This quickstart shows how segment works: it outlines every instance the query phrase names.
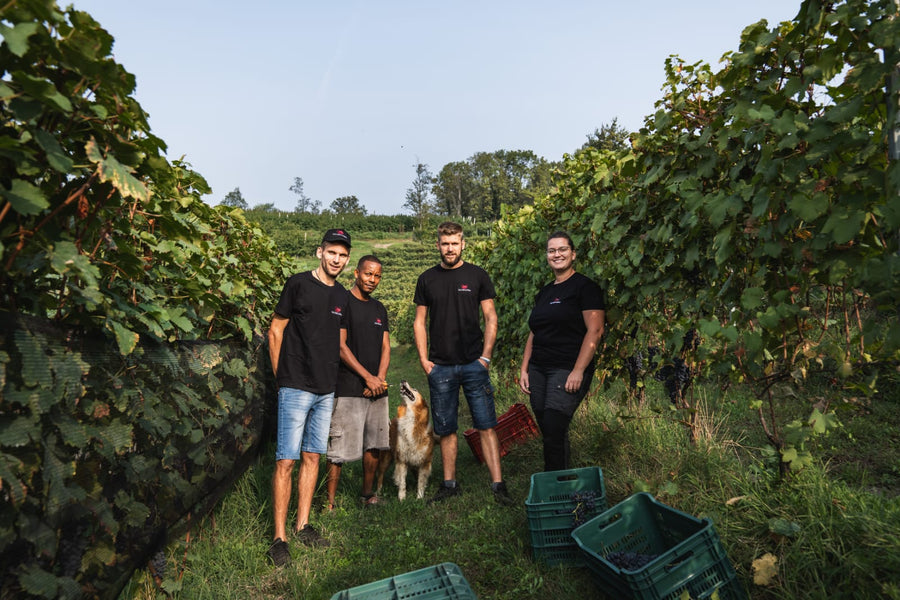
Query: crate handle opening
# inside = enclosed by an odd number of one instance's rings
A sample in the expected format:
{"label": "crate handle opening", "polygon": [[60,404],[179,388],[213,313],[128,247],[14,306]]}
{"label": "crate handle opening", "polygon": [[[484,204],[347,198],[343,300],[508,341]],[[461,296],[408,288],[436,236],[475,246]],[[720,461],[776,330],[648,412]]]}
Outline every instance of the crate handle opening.
{"label": "crate handle opening", "polygon": [[684,555],[676,558],[670,562],[666,564],[665,569],[667,572],[671,572],[678,568],[695,553],[692,549]]}
{"label": "crate handle opening", "polygon": [[604,529],[612,525],[616,522],[622,518],[622,514],[623,513],[619,512],[612,515],[604,522],[599,524],[599,529]]}
{"label": "crate handle opening", "polygon": [[573,473],[562,475],[561,475],[557,477],[557,481],[573,481],[578,479],[578,475]]}

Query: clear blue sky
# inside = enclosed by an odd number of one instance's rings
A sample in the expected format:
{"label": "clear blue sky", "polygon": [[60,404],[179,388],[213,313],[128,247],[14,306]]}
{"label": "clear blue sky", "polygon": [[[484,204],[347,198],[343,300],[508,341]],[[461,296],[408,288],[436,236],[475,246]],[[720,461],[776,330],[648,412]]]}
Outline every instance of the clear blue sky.
{"label": "clear blue sky", "polygon": [[214,205],[237,186],[250,205],[268,203],[292,211],[297,198],[289,189],[296,177],[303,177],[306,194],[326,207],[338,196],[356,195],[371,214],[400,214],[418,162],[427,163],[435,174],[448,162],[462,161],[479,151],[528,150],[553,161],[581,147],[589,133],[616,117],[623,128],[636,131],[661,95],[664,60],[671,54],[716,65],[724,52],[737,49],[741,29],[764,18],[772,25],[795,17],[800,0],[758,0],[736,3],[718,0],[546,1],[310,1],[156,0],[142,4],[121,0],[71,0],[75,7],[89,13],[115,37],[115,59],[138,78],[136,97],[149,114],[152,132],[167,142],[169,159],[184,156],[209,182],[214,192],[205,199]]}

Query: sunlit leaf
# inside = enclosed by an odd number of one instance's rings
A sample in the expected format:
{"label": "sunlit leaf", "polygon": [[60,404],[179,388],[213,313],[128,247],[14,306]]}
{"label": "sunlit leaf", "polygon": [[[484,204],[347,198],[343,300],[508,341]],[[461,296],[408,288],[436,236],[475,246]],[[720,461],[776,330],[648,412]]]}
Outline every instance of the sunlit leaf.
{"label": "sunlit leaf", "polygon": [[101,181],[109,181],[123,196],[145,201],[149,200],[150,193],[146,186],[132,175],[133,170],[120,163],[114,156],[110,155],[105,156],[101,153],[96,141],[92,139],[84,146],[89,160],[97,165]]}
{"label": "sunlit leaf", "polygon": [[17,212],[23,215],[29,215],[38,214],[49,206],[48,200],[38,187],[30,183],[20,179],[12,179],[10,190],[0,186],[0,194],[9,201],[13,209]]}
{"label": "sunlit leaf", "polygon": [[28,38],[38,31],[39,24],[34,22],[23,22],[10,27],[0,23],[0,34],[12,53],[19,57],[23,57],[28,48]]}
{"label": "sunlit leaf", "polygon": [[139,335],[127,328],[117,321],[109,320],[107,325],[113,332],[121,354],[126,355],[130,354],[136,346],[139,340]]}

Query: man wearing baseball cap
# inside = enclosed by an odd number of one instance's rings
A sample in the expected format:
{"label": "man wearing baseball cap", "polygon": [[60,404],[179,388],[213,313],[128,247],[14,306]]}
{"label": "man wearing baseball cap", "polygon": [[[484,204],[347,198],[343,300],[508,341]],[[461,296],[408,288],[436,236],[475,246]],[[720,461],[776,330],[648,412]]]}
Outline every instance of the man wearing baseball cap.
{"label": "man wearing baseball cap", "polygon": [[299,542],[312,547],[322,547],[330,545],[309,523],[312,501],[317,481],[320,455],[326,452],[340,356],[340,331],[348,301],[348,291],[336,280],[349,260],[352,240],[344,229],[328,229],[315,253],[320,262],[314,270],[293,275],[285,282],[268,334],[270,357],[278,388],[278,413],[276,463],[273,482],[274,541],[266,554],[277,567],[289,563],[291,559],[286,528],[286,521],[291,495],[294,462],[299,459],[297,524],[292,533]]}

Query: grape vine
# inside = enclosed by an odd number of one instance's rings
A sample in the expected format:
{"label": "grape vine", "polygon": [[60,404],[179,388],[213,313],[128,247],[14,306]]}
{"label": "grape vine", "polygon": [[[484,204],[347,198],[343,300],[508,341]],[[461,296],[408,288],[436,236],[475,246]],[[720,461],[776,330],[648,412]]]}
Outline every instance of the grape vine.
{"label": "grape vine", "polygon": [[[516,364],[527,333],[527,313],[533,294],[548,278],[541,251],[549,231],[569,230],[578,251],[577,267],[606,287],[609,302],[607,334],[599,363],[601,381],[626,372],[632,385],[639,385],[638,353],[657,345],[671,369],[664,376],[672,396],[683,395],[692,377],[729,377],[751,386],[759,400],[754,407],[764,433],[779,456],[782,475],[811,461],[806,439],[839,425],[832,408],[790,428],[779,421],[779,410],[810,377],[832,379],[830,406],[840,404],[844,395],[876,395],[882,380],[896,381],[900,339],[896,298],[900,296],[900,256],[898,252],[900,164],[888,161],[887,140],[894,126],[899,93],[890,83],[900,52],[900,21],[893,1],[804,1],[795,20],[770,28],[764,20],[744,29],[737,49],[725,55],[718,71],[703,63],[689,64],[674,56],[666,60],[664,95],[631,140],[632,148],[619,152],[585,149],[565,158],[554,193],[529,207],[504,213],[482,255],[482,262],[495,278],[503,343],[497,360]],[[679,352],[685,335],[693,329],[705,342],[690,352]]]}

